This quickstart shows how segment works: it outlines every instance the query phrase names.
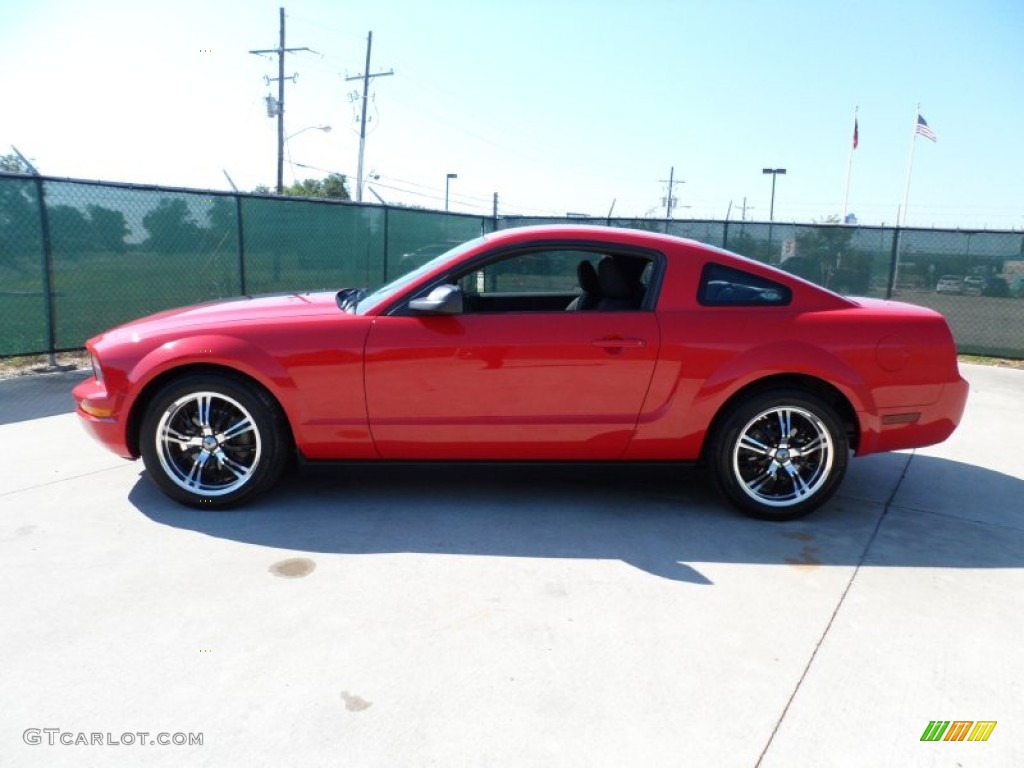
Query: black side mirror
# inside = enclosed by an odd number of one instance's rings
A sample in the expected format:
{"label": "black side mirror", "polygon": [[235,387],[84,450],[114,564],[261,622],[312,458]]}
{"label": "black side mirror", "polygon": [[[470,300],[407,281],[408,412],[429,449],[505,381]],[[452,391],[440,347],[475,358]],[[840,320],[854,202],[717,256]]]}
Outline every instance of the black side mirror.
{"label": "black side mirror", "polygon": [[435,287],[426,297],[413,299],[409,303],[410,311],[432,314],[460,314],[463,310],[463,294],[458,285],[445,284]]}

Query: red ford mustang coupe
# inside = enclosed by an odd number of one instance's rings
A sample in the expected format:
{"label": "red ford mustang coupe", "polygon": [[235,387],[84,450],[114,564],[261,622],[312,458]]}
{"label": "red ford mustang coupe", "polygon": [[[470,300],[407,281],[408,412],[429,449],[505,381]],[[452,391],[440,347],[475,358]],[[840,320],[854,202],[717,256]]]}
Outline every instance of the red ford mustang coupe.
{"label": "red ford mustang coupe", "polygon": [[829,498],[842,480],[849,456],[930,445],[947,439],[961,418],[969,388],[958,372],[954,342],[944,317],[928,309],[880,300],[844,298],[772,267],[696,242],[639,231],[577,226],[513,228],[473,240],[374,290],[247,297],[168,311],[115,328],[88,341],[95,375],[74,389],[79,415],[88,430],[115,454],[144,460],[148,473],[166,494],[186,504],[213,508],[237,504],[272,486],[293,454],[308,462],[333,460],[704,461],[721,493],[748,514],[765,519],[793,519],[814,510]]}

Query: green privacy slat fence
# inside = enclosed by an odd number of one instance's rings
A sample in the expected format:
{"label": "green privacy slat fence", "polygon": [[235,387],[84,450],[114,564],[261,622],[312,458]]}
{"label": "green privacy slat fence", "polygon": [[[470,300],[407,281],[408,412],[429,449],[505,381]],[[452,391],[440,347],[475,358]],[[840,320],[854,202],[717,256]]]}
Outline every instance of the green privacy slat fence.
{"label": "green privacy slat fence", "polygon": [[[244,294],[376,286],[485,231],[537,223],[565,223],[566,219],[493,218],[385,206],[4,174],[0,176],[0,356],[79,349],[88,337],[119,323],[170,307]],[[892,298],[933,307],[948,317],[961,351],[1024,358],[1024,234],[1015,232],[926,230],[774,223],[572,218],[572,222],[647,229],[695,239],[774,264],[843,293]]]}
{"label": "green privacy slat fence", "polygon": [[[585,223],[650,230],[693,239],[769,263],[847,295],[887,298],[934,308],[947,317],[961,353],[1024,358],[1024,232],[972,231],[775,223],[630,219],[583,219]],[[516,217],[498,220],[499,228],[562,222],[566,219]]]}

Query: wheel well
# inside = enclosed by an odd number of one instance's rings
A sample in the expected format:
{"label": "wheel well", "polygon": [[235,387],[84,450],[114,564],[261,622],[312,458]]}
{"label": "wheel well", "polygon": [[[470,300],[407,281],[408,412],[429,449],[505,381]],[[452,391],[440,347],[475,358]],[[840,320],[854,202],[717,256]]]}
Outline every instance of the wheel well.
{"label": "wheel well", "polygon": [[856,450],[859,442],[859,425],[854,408],[842,392],[833,385],[821,379],[801,374],[779,374],[766,377],[750,383],[733,394],[717,411],[706,433],[703,449],[707,449],[709,438],[717,428],[719,423],[737,403],[755,394],[778,389],[798,389],[817,395],[834,408],[846,431],[851,449]]}
{"label": "wheel well", "polygon": [[147,408],[157,393],[173,380],[189,375],[200,374],[215,374],[231,378],[249,385],[263,392],[281,412],[288,429],[288,439],[294,447],[294,438],[287,415],[276,397],[256,379],[232,368],[213,364],[191,364],[171,369],[156,377],[143,388],[133,405],[126,424],[126,442],[133,457],[137,458],[141,455],[140,446],[140,430]]}

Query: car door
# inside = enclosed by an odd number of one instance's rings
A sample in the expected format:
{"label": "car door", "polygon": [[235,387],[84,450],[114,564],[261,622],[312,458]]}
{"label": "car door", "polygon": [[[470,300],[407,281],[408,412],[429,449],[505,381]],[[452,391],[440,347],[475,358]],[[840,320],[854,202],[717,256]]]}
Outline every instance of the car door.
{"label": "car door", "polygon": [[396,313],[376,318],[367,339],[365,373],[367,404],[373,440],[382,457],[392,459],[615,459],[623,453],[632,437],[658,354],[659,330],[653,309],[566,311],[551,306],[566,307],[572,299],[579,251],[534,252],[454,278],[466,295],[465,310],[447,315]]}

